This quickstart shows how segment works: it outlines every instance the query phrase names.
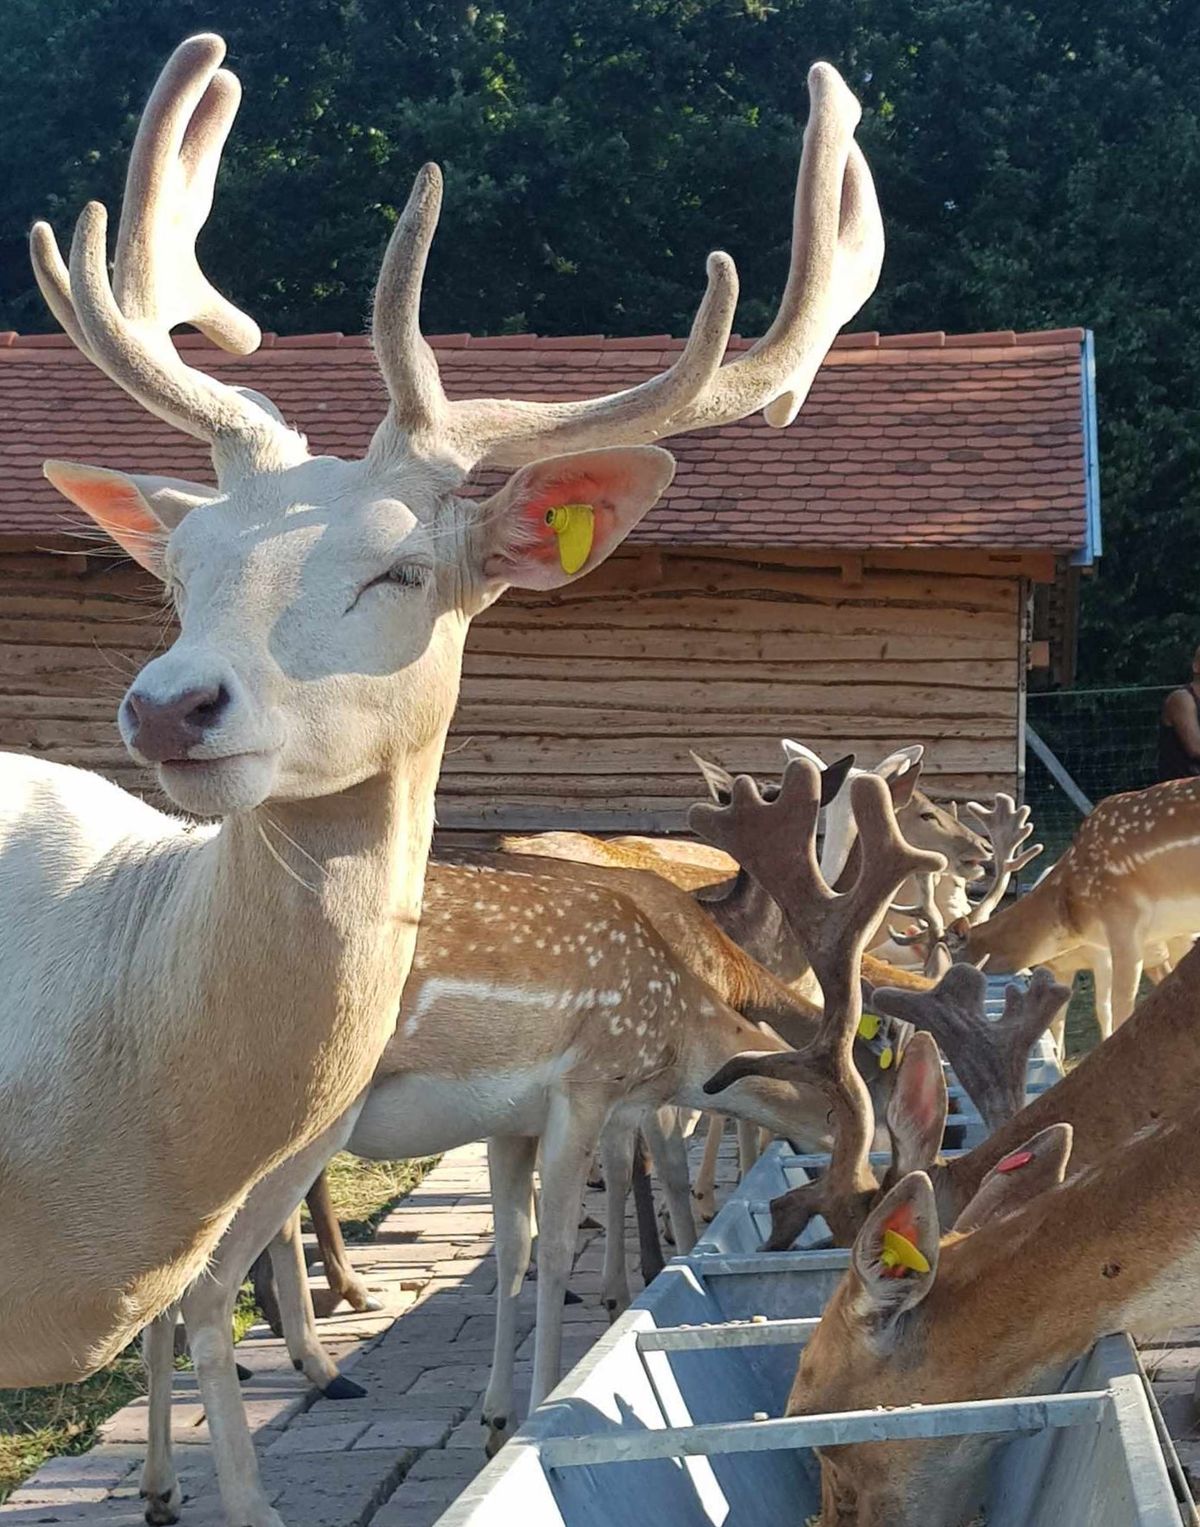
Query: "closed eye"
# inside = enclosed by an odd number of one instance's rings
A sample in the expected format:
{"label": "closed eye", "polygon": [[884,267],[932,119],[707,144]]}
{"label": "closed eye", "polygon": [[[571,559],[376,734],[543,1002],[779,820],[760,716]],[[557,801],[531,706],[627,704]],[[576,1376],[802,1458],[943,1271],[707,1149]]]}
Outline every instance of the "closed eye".
{"label": "closed eye", "polygon": [[424,564],[411,562],[399,562],[394,564],[384,573],[372,579],[361,587],[348,609],[353,609],[367,592],[376,588],[394,588],[404,591],[424,589],[431,578],[431,569]]}

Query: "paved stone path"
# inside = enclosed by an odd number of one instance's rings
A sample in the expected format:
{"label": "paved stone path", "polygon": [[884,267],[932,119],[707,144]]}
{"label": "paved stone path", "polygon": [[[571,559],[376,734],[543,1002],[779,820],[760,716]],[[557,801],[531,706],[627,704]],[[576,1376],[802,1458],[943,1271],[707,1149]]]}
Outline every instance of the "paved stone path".
{"label": "paved stone path", "polygon": [[[496,1280],[485,1149],[480,1144],[451,1152],[384,1221],[373,1244],[351,1248],[352,1258],[385,1308],[374,1315],[341,1314],[319,1323],[326,1347],[368,1392],[366,1399],[329,1401],[293,1370],[282,1343],[259,1325],[238,1345],[239,1360],[254,1373],[242,1389],[269,1497],[289,1527],[429,1527],[484,1464],[481,1402],[490,1366]],[[137,1483],[145,1450],[147,1410],[144,1398],[113,1415],[91,1453],[51,1460],[0,1508],[0,1527],[76,1522],[105,1527],[143,1527]],[[176,1373],[172,1423],[175,1452],[185,1497],[181,1522],[192,1527],[224,1527],[212,1466],[208,1431],[193,1374]],[[576,1363],[609,1325],[599,1302],[603,1248],[604,1193],[588,1190],[571,1286],[584,1302],[565,1307],[564,1368]],[[524,1407],[531,1378],[535,1283],[529,1282],[522,1298],[517,1369],[518,1400]],[[734,1140],[729,1132],[718,1176],[724,1192],[735,1175]],[[626,1222],[632,1287],[639,1290],[632,1200]]]}

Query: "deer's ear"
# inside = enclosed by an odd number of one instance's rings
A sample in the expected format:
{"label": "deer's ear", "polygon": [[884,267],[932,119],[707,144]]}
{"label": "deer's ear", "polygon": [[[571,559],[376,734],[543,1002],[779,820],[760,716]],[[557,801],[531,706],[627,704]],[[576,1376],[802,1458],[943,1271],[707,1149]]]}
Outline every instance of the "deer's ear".
{"label": "deer's ear", "polygon": [[886,776],[886,781],[891,798],[894,811],[899,811],[910,805],[915,795],[921,772],[920,762],[912,765],[902,772],[897,772]]}
{"label": "deer's ear", "polygon": [[996,1164],[958,1217],[953,1228],[958,1232],[967,1232],[1014,1212],[1040,1194],[1063,1180],[1073,1144],[1073,1126],[1064,1122],[1049,1126]]}
{"label": "deer's ear", "polygon": [[884,758],[873,771],[885,779],[902,774],[913,768],[920,766],[923,760],[924,744],[912,744],[895,750]]}
{"label": "deer's ear", "polygon": [[835,761],[823,769],[820,782],[821,790],[821,806],[825,807],[838,795],[854,767],[855,755],[849,754]]}
{"label": "deer's ear", "polygon": [[502,489],[479,506],[476,530],[478,563],[485,583],[496,593],[506,585],[539,590],[559,587],[591,571],[615,549],[656,502],[672,479],[675,464],[669,453],[653,446],[592,451],[550,458],[519,469]]}
{"label": "deer's ear", "polygon": [[803,744],[787,738],[781,738],[781,747],[788,762],[801,758],[806,759],[820,770],[825,770],[824,760],[811,749]]}
{"label": "deer's ear", "polygon": [[897,1318],[920,1303],[932,1288],[937,1269],[940,1233],[934,1192],[928,1175],[914,1171],[903,1178],[873,1209],[855,1240],[850,1264],[855,1282],[851,1308],[877,1336],[885,1340]]}
{"label": "deer's ear", "polygon": [[130,557],[155,576],[162,578],[162,554],[168,535],[188,511],[217,497],[216,490],[174,479],[141,475],[128,475],[116,471],[52,459],[43,465],[44,476],[66,497],[91,517]]}
{"label": "deer's ear", "polygon": [[931,1035],[922,1031],[913,1035],[904,1051],[887,1111],[887,1123],[892,1142],[893,1172],[898,1176],[929,1169],[941,1147],[948,1109],[948,1096],[939,1048]]}
{"label": "deer's ear", "polygon": [[713,801],[718,804],[726,804],[731,799],[734,780],[733,776],[719,765],[703,758],[690,749],[688,753],[700,771]]}

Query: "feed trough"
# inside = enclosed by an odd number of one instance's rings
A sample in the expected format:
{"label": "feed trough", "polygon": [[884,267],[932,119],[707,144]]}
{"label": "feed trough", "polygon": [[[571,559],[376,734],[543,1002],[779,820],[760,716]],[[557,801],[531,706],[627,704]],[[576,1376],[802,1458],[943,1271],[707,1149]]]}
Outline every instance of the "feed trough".
{"label": "feed trough", "polygon": [[[814,1447],[851,1442],[988,1435],[997,1439],[983,1518],[986,1527],[1175,1527],[1198,1520],[1133,1344],[1125,1334],[1109,1335],[1038,1394],[785,1419],[784,1410],[800,1351],[849,1261],[848,1251],[831,1247],[760,1253],[771,1197],[804,1181],[826,1158],[797,1155],[780,1142],[759,1159],[688,1257],[675,1258],[441,1519],[440,1527],[590,1527],[650,1523],[658,1527],[772,1527],[781,1522],[799,1525],[820,1512],[819,1472]],[[1030,1092],[1052,1085],[1058,1073],[1052,1057],[1041,1052],[1029,1064]],[[967,1124],[967,1144],[978,1138],[983,1125],[976,1117]]]}

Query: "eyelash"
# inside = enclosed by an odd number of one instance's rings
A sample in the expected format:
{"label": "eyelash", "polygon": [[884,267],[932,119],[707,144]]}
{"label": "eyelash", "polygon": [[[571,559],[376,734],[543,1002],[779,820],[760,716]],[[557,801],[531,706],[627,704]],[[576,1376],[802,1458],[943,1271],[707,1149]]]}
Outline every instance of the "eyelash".
{"label": "eyelash", "polygon": [[391,585],[403,590],[419,590],[426,586],[430,577],[430,570],[419,564],[401,562],[393,565],[387,572],[364,585],[350,607],[352,609],[369,590],[378,586]]}

